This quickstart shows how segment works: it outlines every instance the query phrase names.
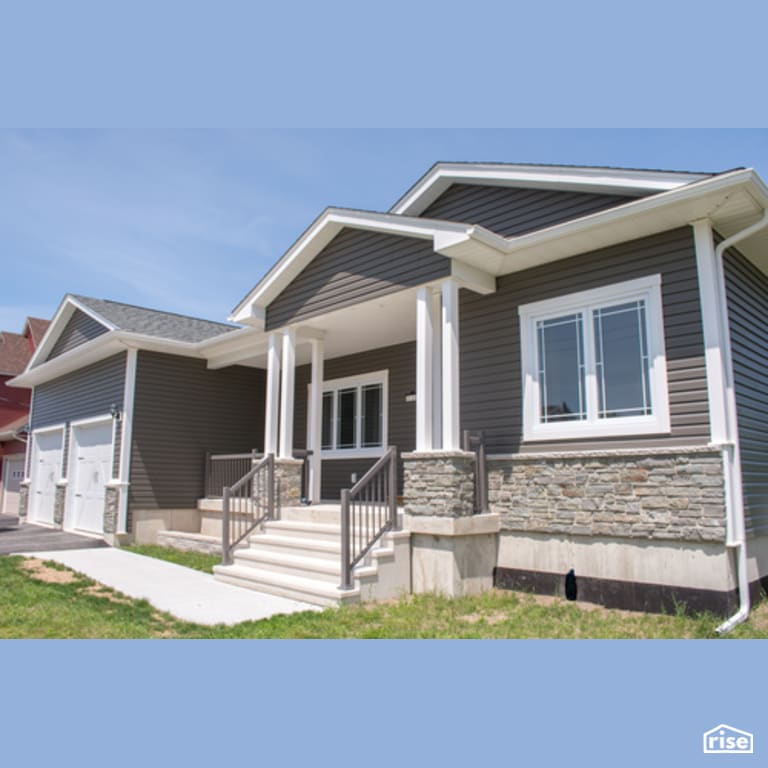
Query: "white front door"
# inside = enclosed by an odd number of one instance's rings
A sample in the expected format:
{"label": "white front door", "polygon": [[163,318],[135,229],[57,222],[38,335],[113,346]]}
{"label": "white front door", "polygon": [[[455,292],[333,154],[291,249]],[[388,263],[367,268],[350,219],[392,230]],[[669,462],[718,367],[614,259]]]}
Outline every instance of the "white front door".
{"label": "white front door", "polygon": [[91,425],[73,426],[72,431],[72,444],[70,450],[70,512],[67,516],[67,527],[89,532],[99,533],[103,532],[103,524],[105,488],[111,477],[112,451],[112,420]]}
{"label": "white front door", "polygon": [[63,431],[47,432],[34,435],[33,440],[29,513],[29,522],[52,524],[54,517],[54,506],[56,483],[61,478]]}
{"label": "white front door", "polygon": [[5,515],[16,516],[18,512],[20,489],[21,482],[24,474],[24,455],[17,456],[6,456],[3,460],[3,495],[2,504],[0,504],[0,512]]}

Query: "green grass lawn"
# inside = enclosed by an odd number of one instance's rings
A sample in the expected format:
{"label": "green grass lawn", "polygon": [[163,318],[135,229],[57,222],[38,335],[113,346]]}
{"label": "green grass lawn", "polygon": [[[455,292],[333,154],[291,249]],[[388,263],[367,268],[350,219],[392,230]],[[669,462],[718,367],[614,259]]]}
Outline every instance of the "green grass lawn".
{"label": "green grass lawn", "polygon": [[[711,637],[719,619],[713,616],[655,615],[610,610],[548,598],[498,590],[476,597],[450,599],[433,595],[407,596],[398,601],[282,616],[230,626],[207,627],[180,621],[153,608],[148,602],[128,598],[58,564],[15,556],[0,558],[0,638],[702,638]],[[730,637],[768,638],[768,604],[764,603],[756,608],[749,622],[737,628]],[[182,562],[193,553],[175,553],[158,553]],[[205,561],[195,559],[201,569]]]}
{"label": "green grass lawn", "polygon": [[183,551],[172,548],[149,544],[125,546],[124,550],[164,560],[208,573],[213,573],[213,566],[221,563],[221,556],[192,552]]}

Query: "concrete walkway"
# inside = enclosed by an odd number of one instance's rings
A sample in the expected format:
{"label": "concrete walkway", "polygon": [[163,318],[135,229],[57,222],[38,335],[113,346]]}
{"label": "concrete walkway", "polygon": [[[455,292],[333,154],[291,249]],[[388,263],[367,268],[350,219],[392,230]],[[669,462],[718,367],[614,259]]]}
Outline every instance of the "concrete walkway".
{"label": "concrete walkway", "polygon": [[184,620],[207,625],[236,623],[267,618],[274,615],[321,609],[317,606],[217,582],[212,575],[164,561],[115,548],[43,552],[16,552],[44,560],[53,560],[134,598],[145,598],[155,607]]}

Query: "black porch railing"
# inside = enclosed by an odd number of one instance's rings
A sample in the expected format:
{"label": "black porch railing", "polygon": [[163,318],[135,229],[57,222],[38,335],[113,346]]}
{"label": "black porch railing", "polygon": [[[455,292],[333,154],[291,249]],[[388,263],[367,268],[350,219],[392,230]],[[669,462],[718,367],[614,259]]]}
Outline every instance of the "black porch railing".
{"label": "black porch railing", "polygon": [[397,447],[390,447],[374,465],[352,488],[341,491],[341,549],[342,589],[352,589],[352,573],[354,566],[362,560],[381,536],[387,531],[399,529],[397,510]]}
{"label": "black porch railing", "polygon": [[235,547],[261,523],[275,518],[274,454],[269,454],[250,469],[247,473],[231,486],[224,487],[222,507],[222,563],[226,565],[231,563]]}
{"label": "black porch railing", "polygon": [[249,471],[255,462],[264,456],[255,450],[247,453],[213,454],[207,452],[205,462],[204,489],[204,497],[210,499],[223,498],[223,488],[233,485]]}

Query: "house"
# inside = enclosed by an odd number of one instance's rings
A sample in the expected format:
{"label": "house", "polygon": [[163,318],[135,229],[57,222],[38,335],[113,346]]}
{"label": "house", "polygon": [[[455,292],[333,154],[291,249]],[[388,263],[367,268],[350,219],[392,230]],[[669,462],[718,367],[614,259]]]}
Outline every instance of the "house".
{"label": "house", "polygon": [[0,331],[0,515],[15,517],[18,511],[20,485],[24,475],[24,460],[30,401],[29,392],[8,387],[7,382],[23,371],[43,336],[48,325],[48,320],[28,317],[21,334]]}
{"label": "house", "polygon": [[263,429],[263,371],[237,366],[208,369],[202,353],[217,339],[237,346],[239,331],[231,325],[81,296],[67,295],[60,305],[47,332],[24,373],[15,379],[14,386],[33,387],[27,476],[22,486],[22,513],[28,521],[103,536],[113,545],[129,539],[154,541],[159,529],[192,530],[200,525],[196,501],[202,496],[205,451],[251,451]]}
{"label": "house", "polygon": [[[285,498],[298,499],[302,468],[296,451],[308,454],[303,493],[317,510],[292,511],[275,521],[273,505],[259,520],[265,529],[216,571],[220,579],[308,598],[312,579],[338,584],[338,547],[342,552],[341,592],[323,591],[322,600],[337,601],[347,595],[380,596],[372,581],[388,581],[389,593],[403,589],[461,594],[493,586],[560,592],[566,572],[574,569],[580,598],[620,607],[659,610],[683,603],[743,619],[768,570],[768,493],[765,481],[768,336],[768,188],[752,169],[700,173],[585,167],[438,162],[385,213],[327,208],[233,310],[230,320],[241,326],[186,347],[204,371],[251,370],[255,383],[239,407],[264,409],[251,441],[280,479]],[[17,382],[34,385],[59,372],[44,351]],[[247,488],[246,507],[256,496],[254,467],[230,493]],[[133,499],[134,473],[120,475]],[[323,501],[336,502],[328,518],[322,518]],[[224,450],[246,445],[233,437]],[[157,353],[179,355],[179,345]],[[371,542],[384,529],[379,549]],[[119,530],[139,535],[128,523]]]}

